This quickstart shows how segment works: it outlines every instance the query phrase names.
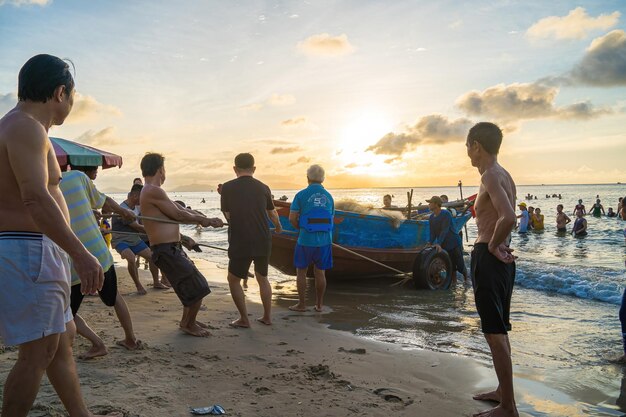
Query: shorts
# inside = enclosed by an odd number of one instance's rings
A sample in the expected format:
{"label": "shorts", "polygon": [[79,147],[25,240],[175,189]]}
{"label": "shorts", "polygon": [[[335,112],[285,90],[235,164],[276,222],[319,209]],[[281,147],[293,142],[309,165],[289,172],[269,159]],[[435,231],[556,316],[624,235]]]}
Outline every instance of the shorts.
{"label": "shorts", "polygon": [[211,293],[208,283],[205,278],[198,270],[182,248],[180,242],[158,244],[151,246],[152,254],[152,260],[167,278],[184,307],[188,307],[200,301],[207,295]]}
{"label": "shorts", "polygon": [[126,242],[121,242],[117,243],[114,247],[116,251],[120,254],[125,250],[130,248],[132,252],[136,255],[149,247],[144,241],[140,241],[139,243],[135,245],[131,245]]}
{"label": "shorts", "polygon": [[19,345],[51,335],[66,332],[66,324],[73,319],[70,307],[70,285],[71,275],[68,255],[46,236],[40,233],[24,232],[0,232],[0,335],[6,345]]}
{"label": "shorts", "polygon": [[510,317],[510,306],[515,277],[515,263],[507,264],[502,262],[489,252],[487,243],[476,243],[471,255],[471,268],[473,280],[475,302],[481,321],[482,332],[489,334],[506,334],[511,330]]}
{"label": "shorts", "polygon": [[454,248],[447,251],[448,254],[452,263],[452,268],[453,272],[457,271],[465,276],[467,274],[467,270],[465,264],[462,251],[460,245]]}
{"label": "shorts", "polygon": [[232,274],[242,279],[246,279],[250,265],[254,261],[254,271],[260,275],[267,277],[268,273],[269,257],[267,256],[250,256],[252,257],[242,258],[229,259],[228,271]]}
{"label": "shorts", "polygon": [[565,227],[561,228],[557,228],[557,232],[567,232],[567,228]]}
{"label": "shorts", "polygon": [[[115,305],[117,293],[117,278],[114,266],[111,266],[104,274],[104,280],[102,289],[98,291],[100,298],[105,305],[111,307]],[[71,286],[71,308],[73,316],[76,316],[84,297],[84,296],[81,292],[81,284],[79,283]]]}
{"label": "shorts", "polygon": [[294,252],[294,266],[299,269],[307,268],[312,262],[318,270],[326,270],[331,269],[333,265],[332,252],[332,244],[318,247],[308,246],[303,246],[297,243]]}

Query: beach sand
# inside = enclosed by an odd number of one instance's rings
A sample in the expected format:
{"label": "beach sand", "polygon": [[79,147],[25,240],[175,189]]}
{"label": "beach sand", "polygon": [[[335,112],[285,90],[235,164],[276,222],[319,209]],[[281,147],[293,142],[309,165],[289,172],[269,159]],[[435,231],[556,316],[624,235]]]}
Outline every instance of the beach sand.
{"label": "beach sand", "polygon": [[[182,307],[172,290],[148,290],[146,297],[132,294],[134,287],[123,262],[115,257],[120,289],[130,307],[136,334],[146,345],[146,349],[130,352],[114,344],[124,335],[112,308],[105,307],[97,297],[86,297],[79,312],[105,342],[109,350],[107,356],[88,361],[77,360],[82,389],[87,402],[93,411],[103,413],[121,411],[127,416],[189,416],[188,406],[198,407],[220,404],[230,416],[303,416],[328,417],[361,416],[464,416],[491,406],[471,399],[478,383],[484,385],[485,368],[470,359],[426,351],[406,351],[395,345],[369,341],[341,331],[329,330],[315,319],[320,317],[312,311],[302,314],[274,306],[273,325],[267,326],[252,320],[261,315],[261,306],[252,302],[258,288],[253,279],[250,283],[248,306],[253,325],[251,329],[234,329],[227,325],[238,316],[229,293],[224,270],[206,261],[196,261],[214,291],[205,299],[198,319],[210,325],[212,337],[196,338],[184,334],[177,329]],[[45,377],[31,416],[65,416],[65,411]],[[0,379],[3,383],[17,356],[16,348],[5,348],[0,355]],[[78,336],[74,346],[75,356],[89,347],[89,342]],[[141,270],[143,283],[151,282],[148,272]]]}

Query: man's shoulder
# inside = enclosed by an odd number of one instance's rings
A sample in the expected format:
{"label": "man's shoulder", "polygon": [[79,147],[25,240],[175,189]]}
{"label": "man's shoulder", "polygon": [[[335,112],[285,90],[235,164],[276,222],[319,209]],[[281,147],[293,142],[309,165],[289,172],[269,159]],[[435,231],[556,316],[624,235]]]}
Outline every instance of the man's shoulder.
{"label": "man's shoulder", "polygon": [[0,141],[5,143],[9,140],[21,143],[27,141],[30,143],[40,143],[48,140],[48,136],[42,124],[27,113],[20,111],[13,111],[6,114],[0,121]]}

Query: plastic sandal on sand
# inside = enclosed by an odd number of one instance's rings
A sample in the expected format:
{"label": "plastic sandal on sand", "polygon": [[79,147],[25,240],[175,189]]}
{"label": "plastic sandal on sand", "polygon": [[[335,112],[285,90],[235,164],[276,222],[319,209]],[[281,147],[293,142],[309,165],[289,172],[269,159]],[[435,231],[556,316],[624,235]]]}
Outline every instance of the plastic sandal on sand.
{"label": "plastic sandal on sand", "polygon": [[190,412],[195,415],[222,415],[226,414],[225,410],[221,406],[216,404],[216,405],[211,406],[207,407],[202,407],[194,408],[190,407]]}

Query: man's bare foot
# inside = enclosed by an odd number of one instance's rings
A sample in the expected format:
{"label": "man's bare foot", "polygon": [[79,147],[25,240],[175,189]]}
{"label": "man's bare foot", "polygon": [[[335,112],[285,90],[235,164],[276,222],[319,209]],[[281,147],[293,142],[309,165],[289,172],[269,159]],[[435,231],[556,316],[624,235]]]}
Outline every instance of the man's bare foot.
{"label": "man's bare foot", "polygon": [[83,353],[78,356],[79,359],[84,360],[90,360],[99,357],[107,355],[108,353],[106,346],[102,345],[100,346],[92,346],[92,348],[86,352]]}
{"label": "man's bare foot", "polygon": [[208,329],[211,327],[207,324],[196,320],[195,324],[196,323],[199,327],[206,329]]}
{"label": "man's bare foot", "polygon": [[130,351],[139,350],[140,350],[144,349],[144,345],[140,340],[130,341],[124,340],[120,340],[116,342],[116,345],[120,346]]}
{"label": "man's bare foot", "polygon": [[505,408],[499,405],[494,408],[486,410],[473,414],[473,417],[519,417],[519,414],[516,408],[510,409]]}
{"label": "man's bare foot", "polygon": [[271,319],[266,319],[268,318],[260,317],[262,318],[257,318],[256,321],[265,325],[269,325],[268,326],[272,324]]}
{"label": "man's bare foot", "polygon": [[315,311],[318,312],[322,312],[323,307],[321,306],[317,306],[317,304],[314,308]]}
{"label": "man's bare foot", "polygon": [[484,393],[480,393],[473,396],[473,400],[485,401],[499,403],[501,402],[501,398],[500,393],[496,390],[493,391]]}
{"label": "man's bare foot", "polygon": [[245,321],[246,320],[239,319],[234,321],[230,323],[229,324],[230,327],[237,328],[249,328],[250,326],[249,322]]}
{"label": "man's bare foot", "polygon": [[158,281],[154,283],[153,284],[153,288],[156,289],[170,289],[170,287],[159,281]]}
{"label": "man's bare foot", "polygon": [[147,293],[146,289],[143,287],[138,287],[137,290],[137,294],[140,295],[146,295]]}
{"label": "man's bare foot", "polygon": [[306,307],[298,303],[299,304],[294,305],[289,307],[289,310],[299,312],[304,312],[306,311]]}
{"label": "man's bare foot", "polygon": [[207,330],[202,328],[195,323],[193,324],[188,326],[182,327],[184,326],[180,326],[181,331],[192,336],[199,337],[207,337],[211,335],[211,333]]}

